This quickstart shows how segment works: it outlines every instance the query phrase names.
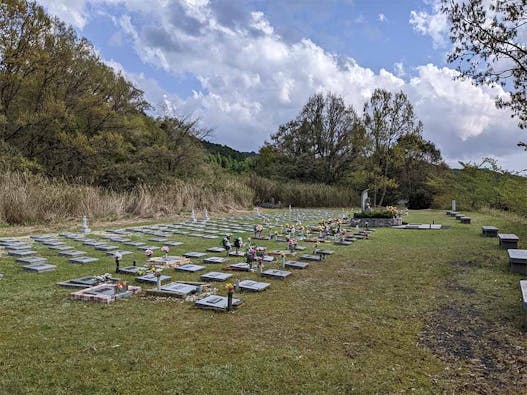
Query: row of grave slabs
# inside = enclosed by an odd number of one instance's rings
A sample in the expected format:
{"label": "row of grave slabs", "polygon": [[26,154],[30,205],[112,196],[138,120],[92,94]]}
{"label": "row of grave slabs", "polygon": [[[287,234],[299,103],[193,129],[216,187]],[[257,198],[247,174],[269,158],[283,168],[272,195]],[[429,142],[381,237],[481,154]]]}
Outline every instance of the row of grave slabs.
{"label": "row of grave slabs", "polygon": [[[0,244],[24,271],[38,273],[45,273],[60,268],[65,273],[72,274],[68,263],[82,268],[80,277],[58,282],[60,286],[74,288],[70,296],[74,299],[107,303],[129,297],[142,291],[141,286],[129,285],[131,279],[138,284],[149,284],[153,287],[146,290],[147,295],[166,297],[176,297],[194,302],[196,307],[220,310],[227,309],[227,298],[218,294],[217,284],[227,281],[235,283],[237,292],[261,292],[271,286],[271,280],[286,280],[295,270],[308,268],[310,262],[317,262],[334,252],[325,246],[333,244],[347,245],[364,235],[358,234],[346,240],[328,238],[325,243],[320,243],[317,253],[313,255],[315,244],[299,241],[298,251],[292,256],[287,250],[287,244],[280,235],[280,241],[272,240],[258,241],[258,245],[267,243],[269,250],[262,246],[265,264],[262,270],[257,270],[256,264],[249,268],[245,256],[247,238],[253,236],[254,224],[265,224],[264,236],[286,224],[303,223],[317,223],[320,219],[338,216],[337,212],[321,210],[293,210],[295,211],[269,215],[265,214],[199,221],[105,230],[86,234],[67,232],[57,234],[35,235],[23,239],[5,238],[0,239]],[[245,244],[238,254],[227,255],[220,244],[225,234],[232,234],[233,238],[241,236]],[[111,275],[106,274],[116,271],[115,252],[122,256],[118,274]],[[151,267],[165,267],[161,273],[151,273]],[[148,263],[144,250],[151,250],[153,255]],[[93,275],[94,268],[108,272],[103,275]],[[234,298],[233,307],[241,306],[242,300]],[[167,253],[161,251],[163,246],[168,246],[171,250]],[[281,252],[286,254],[283,264]]]}

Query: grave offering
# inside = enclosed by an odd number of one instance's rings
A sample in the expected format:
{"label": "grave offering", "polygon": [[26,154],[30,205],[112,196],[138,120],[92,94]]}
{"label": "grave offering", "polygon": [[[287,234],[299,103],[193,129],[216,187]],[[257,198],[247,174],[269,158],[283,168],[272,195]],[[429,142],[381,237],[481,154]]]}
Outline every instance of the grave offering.
{"label": "grave offering", "polygon": [[527,250],[517,249],[509,249],[508,251],[509,261],[511,272],[516,273],[527,275]]}
{"label": "grave offering", "polygon": [[205,267],[203,266],[191,264],[187,264],[175,268],[176,271],[191,272],[195,272],[200,271],[205,269]]}
{"label": "grave offering", "polygon": [[154,284],[166,282],[171,280],[171,276],[165,275],[159,274],[161,275],[157,275],[151,272],[148,273],[134,278],[136,281],[144,283],[150,283]]}
{"label": "grave offering", "polygon": [[260,282],[255,281],[251,280],[242,280],[244,281],[240,281],[237,285],[241,291],[259,292],[263,291],[266,289],[270,286],[270,283]]}
{"label": "grave offering", "polygon": [[114,278],[108,273],[100,276],[88,276],[79,278],[57,283],[57,285],[64,287],[73,288],[87,288],[102,284],[110,283],[114,283],[120,281],[120,279]]}
{"label": "grave offering", "polygon": [[129,286],[126,282],[114,284],[103,284],[88,288],[75,292],[71,293],[71,297],[75,300],[91,301],[108,304],[120,299],[126,298],[138,293],[141,291],[141,287],[133,286]]}
{"label": "grave offering", "polygon": [[170,268],[176,268],[183,265],[190,263],[190,259],[184,257],[178,256],[167,256],[165,257],[156,257],[150,258],[146,261],[145,265],[152,267],[153,266],[157,267]]}
{"label": "grave offering", "polygon": [[304,269],[308,267],[310,265],[306,262],[296,261],[286,261],[285,263],[285,267],[296,269]]}
{"label": "grave offering", "polygon": [[266,277],[282,279],[282,280],[286,278],[290,275],[291,275],[291,272],[283,270],[273,269],[267,269],[260,274],[265,277]]}
{"label": "grave offering", "polygon": [[36,256],[27,256],[29,257],[25,257],[17,258],[16,261],[17,263],[28,264],[46,263],[47,262],[47,258]]}
{"label": "grave offering", "polygon": [[491,226],[482,226],[482,236],[487,237],[497,237],[499,229],[497,227]]}
{"label": "grave offering", "polygon": [[204,259],[204,261],[202,262],[209,264],[214,264],[223,263],[227,262],[227,259],[222,257],[211,257]]}
{"label": "grave offering", "polygon": [[227,280],[232,277],[232,274],[225,273],[219,272],[209,272],[200,276],[201,280],[206,281],[211,281],[222,282]]}
{"label": "grave offering", "polygon": [[[227,311],[228,305],[228,298],[226,297],[215,295],[211,295],[195,302],[195,307],[203,309],[209,309],[223,311]],[[238,299],[232,299],[231,304],[232,302],[232,308],[237,308],[244,303]]]}
{"label": "grave offering", "polygon": [[514,234],[504,234],[498,233],[499,246],[506,249],[517,249],[518,247],[519,237]]}
{"label": "grave offering", "polygon": [[77,264],[85,264],[94,262],[98,261],[98,258],[89,257],[85,256],[80,256],[78,257],[70,258],[69,261],[70,263]]}
{"label": "grave offering", "polygon": [[55,267],[57,266],[45,263],[35,263],[27,265],[21,267],[27,271],[40,273],[43,272],[53,271],[57,268]]}
{"label": "grave offering", "polygon": [[83,251],[73,250],[64,250],[59,253],[59,256],[76,257],[81,256],[86,254],[87,253]]}

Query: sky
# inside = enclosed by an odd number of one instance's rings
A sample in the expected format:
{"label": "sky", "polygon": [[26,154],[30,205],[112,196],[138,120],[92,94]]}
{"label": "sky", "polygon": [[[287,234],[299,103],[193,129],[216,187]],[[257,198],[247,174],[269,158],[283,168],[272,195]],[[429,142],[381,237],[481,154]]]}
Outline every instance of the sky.
{"label": "sky", "polygon": [[515,144],[527,139],[527,133],[519,129],[507,110],[498,110],[494,104],[495,97],[507,94],[500,87],[476,86],[469,80],[456,79],[457,73],[445,60],[450,47],[447,19],[439,12],[439,0],[37,0],[51,14],[72,25],[80,35],[91,41],[103,61],[143,90],[155,113],[198,118],[202,127],[214,129],[211,140],[244,151],[257,151],[283,123],[295,118],[311,95],[322,92],[331,92],[341,96],[359,112],[376,88],[405,92],[414,106],[417,117],[424,122],[424,137],[434,142],[449,165],[459,168],[458,161],[478,162],[484,157],[493,157],[506,169],[519,171],[527,168],[527,153]]}

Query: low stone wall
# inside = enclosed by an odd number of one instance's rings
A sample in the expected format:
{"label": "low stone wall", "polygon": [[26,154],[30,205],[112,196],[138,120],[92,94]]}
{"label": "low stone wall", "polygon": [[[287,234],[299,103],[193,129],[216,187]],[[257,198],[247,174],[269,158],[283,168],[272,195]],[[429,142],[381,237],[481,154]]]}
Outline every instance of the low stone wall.
{"label": "low stone wall", "polygon": [[397,226],[402,225],[402,218],[363,218],[359,219],[357,218],[352,219],[352,224],[361,227],[386,227]]}

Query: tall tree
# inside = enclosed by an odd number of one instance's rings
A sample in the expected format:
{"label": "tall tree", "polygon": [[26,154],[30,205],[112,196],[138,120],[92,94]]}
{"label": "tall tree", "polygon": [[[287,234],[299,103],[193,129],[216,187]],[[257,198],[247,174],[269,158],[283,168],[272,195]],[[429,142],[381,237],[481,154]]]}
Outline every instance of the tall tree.
{"label": "tall tree", "polygon": [[519,126],[523,128],[527,127],[527,0],[442,0],[442,10],[448,17],[450,24],[450,37],[453,44],[453,48],[448,57],[449,62],[455,63],[462,76],[471,78],[478,84],[500,84],[510,95],[506,98],[498,98],[496,104],[501,108],[509,108],[518,120]]}

